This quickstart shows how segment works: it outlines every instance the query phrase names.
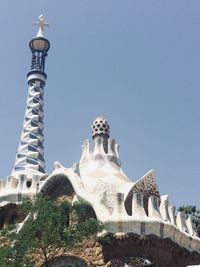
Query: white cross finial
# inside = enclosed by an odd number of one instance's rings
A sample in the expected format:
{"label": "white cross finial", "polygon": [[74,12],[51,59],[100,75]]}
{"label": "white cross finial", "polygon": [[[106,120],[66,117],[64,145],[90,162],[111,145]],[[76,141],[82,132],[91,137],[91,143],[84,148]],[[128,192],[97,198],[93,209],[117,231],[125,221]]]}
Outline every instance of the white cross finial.
{"label": "white cross finial", "polygon": [[33,25],[35,25],[39,27],[39,29],[36,37],[44,37],[44,27],[48,27],[50,25],[49,23],[45,21],[45,19],[43,15],[40,15],[38,19],[38,21],[34,22],[33,21]]}

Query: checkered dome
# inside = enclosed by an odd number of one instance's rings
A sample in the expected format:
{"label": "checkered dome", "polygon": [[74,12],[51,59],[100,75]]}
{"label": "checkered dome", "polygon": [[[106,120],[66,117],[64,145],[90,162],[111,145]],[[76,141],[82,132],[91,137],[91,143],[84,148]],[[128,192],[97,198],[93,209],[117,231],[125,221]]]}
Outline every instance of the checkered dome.
{"label": "checkered dome", "polygon": [[110,134],[110,129],[109,125],[107,121],[104,117],[97,117],[94,121],[92,125],[92,138],[98,137],[109,138]]}

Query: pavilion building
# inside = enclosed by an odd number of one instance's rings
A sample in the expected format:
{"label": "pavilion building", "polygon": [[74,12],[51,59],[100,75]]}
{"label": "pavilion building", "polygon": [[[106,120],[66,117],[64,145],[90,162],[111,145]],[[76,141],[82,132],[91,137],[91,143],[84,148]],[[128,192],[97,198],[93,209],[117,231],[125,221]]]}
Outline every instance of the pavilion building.
{"label": "pavilion building", "polygon": [[58,162],[54,162],[54,171],[50,174],[45,173],[43,122],[44,89],[47,77],[45,70],[45,61],[51,44],[44,36],[44,27],[48,25],[41,14],[36,24],[39,28],[37,36],[30,41],[29,46],[32,54],[31,67],[27,75],[28,89],[28,94],[22,133],[13,170],[7,179],[0,181],[0,227],[17,220],[23,222],[24,219],[18,208],[24,196],[32,197],[39,192],[45,196],[58,197],[64,196],[72,201],[84,201],[88,203],[91,216],[96,218],[104,224],[105,231],[99,234],[98,241],[94,244],[90,242],[73,255],[58,256],[49,263],[51,267],[76,266],[77,262],[81,266],[140,267],[144,266],[167,267],[185,267],[193,264],[200,264],[200,239],[197,234],[191,217],[186,218],[186,214],[179,212],[177,214],[175,207],[169,205],[168,195],[160,196],[154,170],[151,170],[136,181],[132,181],[123,171],[119,153],[119,146],[115,140],[110,137],[110,127],[108,121],[103,117],[97,117],[92,124],[92,141],[86,140],[83,145],[80,160],[71,167],[66,168]]}

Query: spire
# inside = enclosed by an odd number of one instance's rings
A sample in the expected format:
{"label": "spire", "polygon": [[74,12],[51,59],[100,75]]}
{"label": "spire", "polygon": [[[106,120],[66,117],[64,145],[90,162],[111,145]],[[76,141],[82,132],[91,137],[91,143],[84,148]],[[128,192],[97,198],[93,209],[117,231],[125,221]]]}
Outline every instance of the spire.
{"label": "spire", "polygon": [[37,36],[30,41],[29,46],[32,54],[31,69],[27,74],[28,88],[28,94],[24,120],[20,143],[17,154],[14,168],[13,172],[15,173],[20,171],[24,174],[34,175],[35,174],[44,174],[45,172],[44,148],[43,145],[44,138],[43,133],[43,102],[44,88],[47,76],[45,72],[45,60],[48,51],[50,47],[50,42],[43,37],[44,27],[49,25],[49,23],[46,23],[42,14],[39,18],[38,22],[34,22],[35,25],[38,25],[39,29]]}
{"label": "spire", "polygon": [[38,22],[33,22],[33,24],[38,26],[39,28],[37,36],[30,41],[29,46],[31,50],[32,54],[31,70],[37,70],[44,71],[45,67],[45,58],[50,47],[50,42],[46,39],[44,37],[44,28],[45,26],[49,26],[49,23],[45,22],[44,16],[42,15],[40,15],[38,19]]}

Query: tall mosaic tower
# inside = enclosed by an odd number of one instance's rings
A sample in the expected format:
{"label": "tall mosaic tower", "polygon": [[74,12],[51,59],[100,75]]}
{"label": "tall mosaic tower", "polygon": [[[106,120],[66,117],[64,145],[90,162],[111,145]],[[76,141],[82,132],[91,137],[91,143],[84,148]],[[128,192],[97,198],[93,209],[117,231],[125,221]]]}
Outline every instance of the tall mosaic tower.
{"label": "tall mosaic tower", "polygon": [[45,22],[43,15],[40,15],[38,21],[33,23],[39,27],[37,36],[30,41],[29,46],[32,54],[31,69],[27,74],[28,90],[28,94],[25,115],[21,137],[20,143],[17,154],[13,172],[27,172],[33,174],[45,174],[44,148],[43,144],[44,140],[43,129],[44,128],[43,121],[43,102],[44,88],[47,76],[45,72],[45,60],[47,56],[47,53],[50,47],[50,43],[44,36],[44,27],[49,25],[49,23]]}

